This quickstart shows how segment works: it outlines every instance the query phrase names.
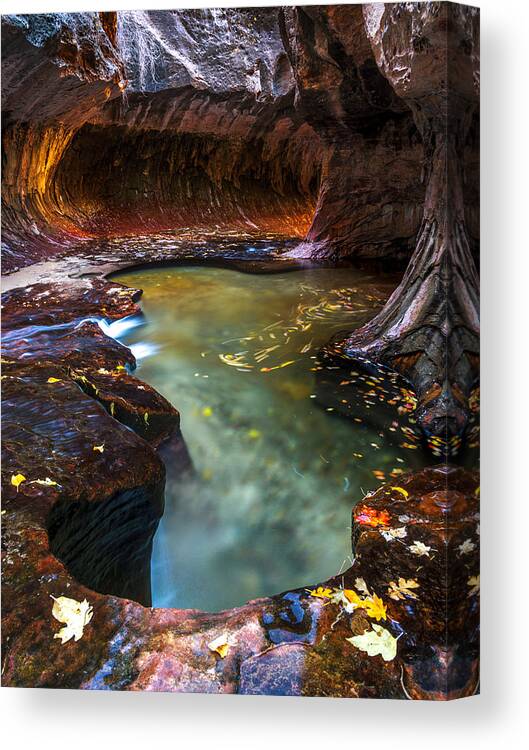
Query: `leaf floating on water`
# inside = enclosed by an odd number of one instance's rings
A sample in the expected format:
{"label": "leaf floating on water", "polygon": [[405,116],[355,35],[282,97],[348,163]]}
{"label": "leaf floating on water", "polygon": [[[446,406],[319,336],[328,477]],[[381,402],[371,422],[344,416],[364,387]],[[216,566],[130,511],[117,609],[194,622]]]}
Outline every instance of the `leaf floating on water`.
{"label": "leaf floating on water", "polygon": [[93,451],[99,452],[102,453],[104,452],[104,443],[100,445],[94,445],[93,447]]}
{"label": "leaf floating on water", "polygon": [[22,474],[17,472],[16,476],[14,473],[11,477],[11,484],[17,488],[17,493],[19,488],[19,487],[22,482],[26,481],[26,477]]}
{"label": "leaf floating on water", "polygon": [[386,629],[379,625],[372,623],[372,630],[368,631],[361,635],[355,636],[345,639],[357,648],[371,656],[381,655],[385,661],[392,661],[395,657],[397,653],[397,639]]}
{"label": "leaf floating on water", "polygon": [[239,368],[246,369],[252,369],[254,365],[247,364],[244,360],[241,355],[225,354],[219,354],[219,359],[225,364]]}
{"label": "leaf floating on water", "polygon": [[202,409],[202,415],[205,417],[209,417],[213,414],[213,410],[211,407],[207,406]]}
{"label": "leaf floating on water", "polygon": [[61,379],[53,377],[49,377],[47,381],[47,383],[51,384],[59,382],[61,382]]}
{"label": "leaf floating on water", "polygon": [[255,429],[250,429],[248,432],[248,437],[251,439],[258,439],[261,437],[261,433],[259,430]]}
{"label": "leaf floating on water", "polygon": [[279,365],[271,367],[264,367],[260,369],[260,372],[264,372],[265,373],[280,369],[281,369],[295,363],[295,360],[290,360],[292,361],[287,361]]}
{"label": "leaf floating on water", "polygon": [[145,424],[149,425],[149,414],[150,413],[146,412],[144,414],[144,420]]}
{"label": "leaf floating on water", "polygon": [[115,406],[114,402],[112,402],[109,407],[110,413],[113,417],[114,415],[115,410]]}
{"label": "leaf floating on water", "polygon": [[228,639],[228,635],[224,633],[209,643],[208,644],[208,648],[213,652],[218,654],[222,659],[225,658],[229,650],[230,645]]}
{"label": "leaf floating on water", "polygon": [[414,599],[419,597],[411,590],[419,587],[418,582],[414,579],[405,579],[399,576],[398,583],[390,582],[388,588],[388,593],[391,598],[397,601],[405,599],[406,597]]}
{"label": "leaf floating on water", "polygon": [[85,598],[82,602],[67,597],[61,596],[57,598],[52,596],[54,603],[52,609],[52,616],[60,622],[66,625],[54,634],[54,639],[60,639],[62,646],[73,637],[75,641],[79,641],[83,635],[84,627],[91,621],[93,614],[93,608]]}

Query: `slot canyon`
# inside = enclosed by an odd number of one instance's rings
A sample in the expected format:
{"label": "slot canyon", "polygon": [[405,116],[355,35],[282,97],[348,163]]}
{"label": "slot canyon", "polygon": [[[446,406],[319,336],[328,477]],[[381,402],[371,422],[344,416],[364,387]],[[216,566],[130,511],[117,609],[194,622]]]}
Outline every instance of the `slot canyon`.
{"label": "slot canyon", "polygon": [[[2,16],[2,512],[3,684],[10,686],[447,700],[479,691],[479,22],[477,9],[440,2],[198,10],[59,13]],[[89,607],[73,639],[58,638],[54,601],[61,597]],[[374,654],[362,645],[368,633],[377,641]]]}

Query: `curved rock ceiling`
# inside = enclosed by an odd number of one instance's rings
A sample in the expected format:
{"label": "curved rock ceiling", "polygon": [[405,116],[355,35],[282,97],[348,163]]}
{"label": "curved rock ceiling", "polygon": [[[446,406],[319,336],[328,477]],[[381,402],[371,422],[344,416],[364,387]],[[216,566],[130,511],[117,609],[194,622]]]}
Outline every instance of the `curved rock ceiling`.
{"label": "curved rock ceiling", "polygon": [[227,9],[3,16],[4,208],[5,271],[54,254],[85,238],[141,233],[171,229],[217,227],[220,234],[228,230],[278,234],[303,240],[292,254],[305,257],[354,256],[403,258],[410,254],[421,219],[424,194],[422,142],[410,110],[379,71],[364,26],[361,6],[321,8]]}

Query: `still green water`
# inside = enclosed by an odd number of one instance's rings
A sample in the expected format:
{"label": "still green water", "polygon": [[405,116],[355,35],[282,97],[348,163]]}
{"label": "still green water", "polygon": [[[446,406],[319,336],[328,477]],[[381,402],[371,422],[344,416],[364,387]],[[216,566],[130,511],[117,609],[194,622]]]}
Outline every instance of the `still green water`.
{"label": "still green water", "polygon": [[155,538],[152,565],[153,606],[195,607],[211,612],[241,604],[250,599],[321,581],[350,565],[350,519],[352,506],[379,483],[372,471],[397,472],[419,465],[419,451],[405,450],[394,434],[358,417],[358,422],[341,417],[316,403],[317,350],[339,331],[350,331],[370,319],[386,299],[392,286],[354,269],[322,269],[258,275],[210,267],[169,267],[127,272],[115,277],[122,283],[142,289],[145,323],[120,338],[138,356],[137,376],[153,386],[180,410],[182,431],[195,469],[194,476],[167,481],[165,513]]}

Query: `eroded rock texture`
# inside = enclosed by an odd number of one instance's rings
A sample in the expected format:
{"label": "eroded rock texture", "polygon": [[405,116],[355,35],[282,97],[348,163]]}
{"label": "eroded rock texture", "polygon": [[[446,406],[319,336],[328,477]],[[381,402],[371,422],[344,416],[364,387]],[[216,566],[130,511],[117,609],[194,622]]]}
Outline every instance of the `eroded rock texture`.
{"label": "eroded rock texture", "polygon": [[[401,478],[399,488],[385,486],[363,500],[353,513],[354,565],[341,576],[313,586],[250,602],[241,608],[215,614],[186,610],[153,610],[115,594],[145,599],[145,561],[154,527],[161,511],[162,465],[146,443],[102,411],[101,407],[67,379],[49,383],[50,365],[26,366],[12,360],[7,366],[3,471],[5,475],[3,530],[3,685],[256,694],[405,698],[442,700],[474,694],[478,688],[478,604],[479,594],[476,474],[441,466]],[[86,599],[95,611],[80,640],[62,644],[54,637],[60,626],[52,615],[53,597],[64,596],[80,601]],[[383,652],[370,653],[354,639],[368,631],[385,639]],[[8,481],[9,476],[24,471],[28,476],[17,488]],[[52,439],[57,454],[50,460],[46,445]],[[94,444],[106,446],[104,455],[92,450]],[[26,407],[23,417],[17,415],[22,398]],[[218,652],[212,647],[217,641],[228,647]],[[451,610],[450,625],[446,620],[446,606]]]}
{"label": "eroded rock texture", "polygon": [[362,329],[353,333],[341,346],[347,356],[377,361],[401,372],[412,382],[419,398],[418,419],[426,435],[443,440],[446,453],[457,452],[468,421],[469,399],[479,374],[479,284],[473,251],[476,233],[477,189],[473,151],[478,132],[479,78],[479,17],[476,9],[444,3],[370,5],[363,6],[365,25],[379,69],[384,73],[394,90],[410,107],[424,144],[426,189],[423,215],[414,252],[402,281],[380,314]]}
{"label": "eroded rock texture", "polygon": [[[3,197],[3,272],[62,256],[70,275],[13,289],[3,297],[3,680],[6,685],[435,699],[472,695],[478,688],[478,575],[477,475],[444,465],[400,478],[398,487],[386,486],[362,500],[353,513],[354,565],[341,577],[220,613],[148,609],[151,541],[163,508],[164,466],[159,448],[171,457],[171,471],[190,470],[175,408],[135,377],[132,352],[106,336],[99,323],[138,313],[138,291],[95,278],[75,278],[80,258],[101,269],[112,262],[112,237],[138,234],[139,244],[120,254],[119,263],[151,259],[141,235],[175,229],[181,258],[183,241],[215,237],[227,249],[231,238],[274,235],[293,240],[289,256],[329,261],[357,258],[409,263],[400,286],[374,321],[328,348],[331,356],[398,371],[418,394],[418,422],[441,454],[454,454],[463,440],[478,373],[478,97],[479,45],[477,12],[444,3],[393,3],[381,5],[34,15],[2,17]],[[54,637],[60,626],[52,616],[52,595],[88,600],[95,611],[80,640],[63,645]],[[356,639],[368,633],[385,640],[371,653]],[[228,649],[214,652],[208,644],[220,637]],[[200,245],[201,258],[214,251]]]}
{"label": "eroded rock texture", "polygon": [[[88,239],[178,229],[181,237],[224,236],[229,233],[296,237],[301,240],[289,254],[300,259],[383,258],[389,264],[412,256],[403,282],[379,317],[341,346],[346,356],[377,361],[405,375],[420,397],[420,423],[426,435],[443,440],[447,454],[457,451],[468,422],[468,402],[478,374],[477,257],[479,229],[478,204],[478,111],[479,33],[477,11],[447,3],[348,6],[65,14],[3,17],[4,168],[3,173],[4,270],[69,251]],[[449,346],[450,363],[447,369],[443,352]]]}
{"label": "eroded rock texture", "polygon": [[279,33],[277,9],[265,10],[210,10],[119,13],[110,25],[95,14],[80,14],[72,28],[69,16],[4,17],[4,50],[6,73],[3,85],[5,122],[4,212],[5,268],[61,251],[77,238],[102,237],[167,229],[189,229],[221,235],[227,232],[277,233],[303,237],[313,212],[321,159],[320,139],[294,108],[294,79]]}
{"label": "eroded rock texture", "polygon": [[362,257],[408,257],[420,222],[424,190],[421,178],[423,152],[420,138],[409,108],[394,92],[376,63],[364,25],[361,6],[287,7],[281,11],[282,31],[296,79],[296,106],[318,134],[324,146],[317,207],[305,241],[292,253],[299,257],[357,256]]}

